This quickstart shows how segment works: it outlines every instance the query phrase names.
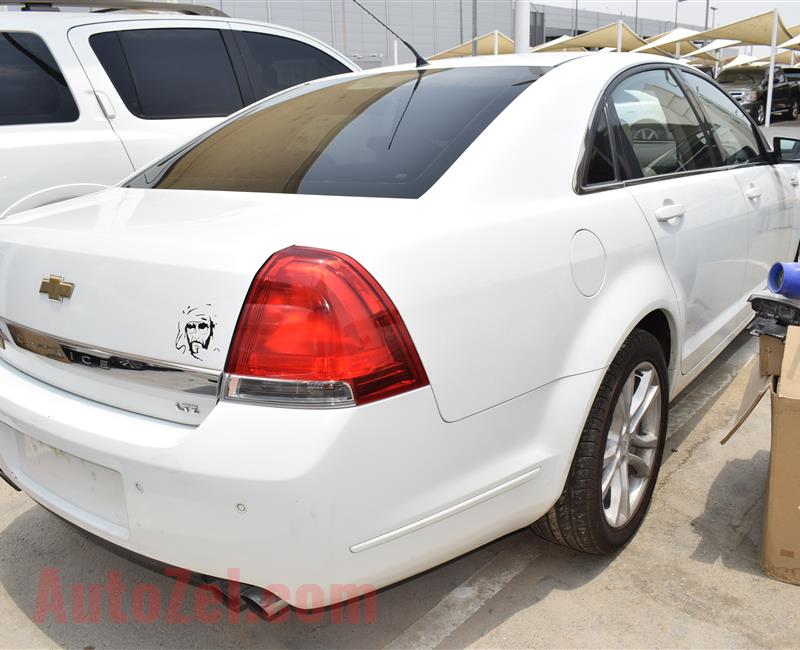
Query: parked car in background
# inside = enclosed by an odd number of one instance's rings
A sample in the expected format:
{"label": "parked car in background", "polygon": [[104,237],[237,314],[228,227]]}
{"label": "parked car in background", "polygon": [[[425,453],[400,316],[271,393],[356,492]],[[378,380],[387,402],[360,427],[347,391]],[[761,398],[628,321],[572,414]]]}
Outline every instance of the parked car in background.
{"label": "parked car in background", "polygon": [[[768,83],[768,72],[762,67],[739,67],[722,71],[716,80],[719,84],[751,114],[759,125],[763,125],[766,120],[766,110]],[[776,68],[773,83],[772,113],[782,113],[792,120],[796,120],[800,111],[800,87],[796,81],[788,79],[781,68]]]}
{"label": "parked car in background", "polygon": [[[10,482],[59,515],[123,548],[221,579],[235,566],[241,580],[301,608],[323,606],[395,582],[531,523],[547,539],[589,553],[613,553],[632,538],[647,512],[662,459],[670,403],[753,318],[746,298],[764,285],[772,262],[795,258],[800,231],[799,169],[770,151],[752,119],[709,77],[670,59],[638,54],[545,53],[442,60],[320,79],[261,101],[131,177],[122,186],[0,220],[0,468]],[[319,587],[319,601],[307,603],[307,585]]]}
{"label": "parked car in background", "polygon": [[[0,214],[81,194],[122,180],[126,175],[218,123],[228,115],[265,96],[309,80],[357,70],[357,66],[320,41],[299,32],[274,25],[229,18],[217,10],[195,5],[170,5],[164,13],[153,13],[151,4],[142,4],[148,12],[11,11],[0,14]],[[121,2],[122,7],[136,7],[137,3]],[[97,4],[102,7],[114,7],[114,2]]]}

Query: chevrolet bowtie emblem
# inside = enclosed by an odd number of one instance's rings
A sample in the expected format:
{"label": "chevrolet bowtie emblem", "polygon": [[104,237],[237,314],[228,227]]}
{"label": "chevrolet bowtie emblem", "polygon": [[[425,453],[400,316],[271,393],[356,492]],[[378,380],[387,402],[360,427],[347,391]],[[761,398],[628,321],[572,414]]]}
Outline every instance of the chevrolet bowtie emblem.
{"label": "chevrolet bowtie emblem", "polygon": [[73,293],[75,285],[64,281],[63,277],[52,275],[48,278],[43,279],[39,292],[47,295],[50,300],[61,302],[66,298],[70,298]]}

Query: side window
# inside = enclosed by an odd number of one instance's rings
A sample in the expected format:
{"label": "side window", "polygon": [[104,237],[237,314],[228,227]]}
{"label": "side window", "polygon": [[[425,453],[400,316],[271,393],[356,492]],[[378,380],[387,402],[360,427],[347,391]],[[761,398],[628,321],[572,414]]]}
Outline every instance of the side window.
{"label": "side window", "polygon": [[78,119],[79,111],[59,67],[43,40],[37,35],[21,32],[0,32],[0,125],[15,125],[71,122]]}
{"label": "side window", "polygon": [[346,66],[318,49],[305,43],[293,39],[260,33],[243,31],[235,32],[241,49],[256,99],[260,99],[281,90],[314,79],[350,72]]}
{"label": "side window", "polygon": [[760,160],[761,156],[759,144],[751,123],[737,103],[726,94],[708,81],[694,74],[681,73],[687,84],[697,97],[706,115],[720,150],[723,163],[727,165],[744,164]]}
{"label": "side window", "polygon": [[637,163],[643,177],[704,169],[713,166],[711,150],[700,122],[691,105],[674,78],[667,70],[650,70],[627,77],[612,91],[611,102],[616,113],[622,130],[621,138],[624,152]]}
{"label": "side window", "polygon": [[244,103],[227,49],[219,30],[190,28],[131,30],[96,34],[90,37],[90,44],[129,111],[139,117],[147,119],[166,119],[226,116],[243,107]]}
{"label": "side window", "polygon": [[592,142],[587,162],[585,182],[587,186],[613,182],[616,178],[612,146],[605,111],[601,110],[597,119],[593,134]]}

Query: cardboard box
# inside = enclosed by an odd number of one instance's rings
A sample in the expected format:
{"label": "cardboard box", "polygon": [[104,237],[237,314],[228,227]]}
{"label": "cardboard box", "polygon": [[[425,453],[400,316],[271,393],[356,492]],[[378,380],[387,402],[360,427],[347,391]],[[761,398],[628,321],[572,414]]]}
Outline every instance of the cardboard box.
{"label": "cardboard box", "polygon": [[766,574],[778,580],[800,585],[800,327],[790,326],[787,330],[786,342],[772,336],[761,336],[759,363],[754,368],[748,384],[740,413],[733,427],[723,440],[723,444],[735,433],[766,392],[770,392],[772,411],[771,446],[768,485],[764,508],[761,554],[761,564]]}

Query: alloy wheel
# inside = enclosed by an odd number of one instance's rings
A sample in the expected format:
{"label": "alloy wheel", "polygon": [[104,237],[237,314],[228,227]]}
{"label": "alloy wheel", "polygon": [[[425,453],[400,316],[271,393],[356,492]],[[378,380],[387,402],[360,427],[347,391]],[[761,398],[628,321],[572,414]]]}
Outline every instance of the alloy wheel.
{"label": "alloy wheel", "polygon": [[615,406],[607,438],[603,461],[602,486],[602,500],[604,513],[607,523],[613,528],[621,528],[634,516],[641,504],[653,472],[659,440],[661,421],[661,388],[658,372],[650,362],[642,362],[633,370],[624,383]]}

